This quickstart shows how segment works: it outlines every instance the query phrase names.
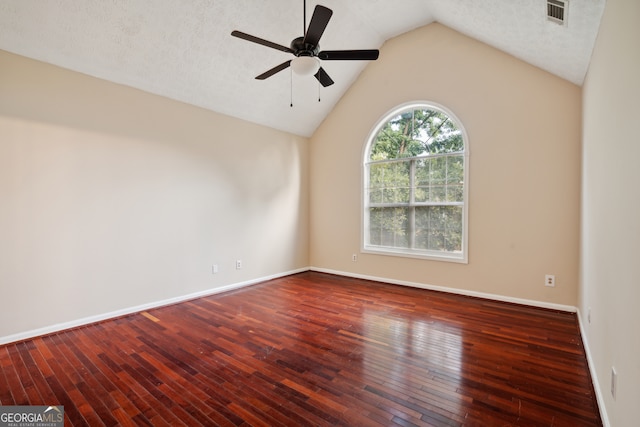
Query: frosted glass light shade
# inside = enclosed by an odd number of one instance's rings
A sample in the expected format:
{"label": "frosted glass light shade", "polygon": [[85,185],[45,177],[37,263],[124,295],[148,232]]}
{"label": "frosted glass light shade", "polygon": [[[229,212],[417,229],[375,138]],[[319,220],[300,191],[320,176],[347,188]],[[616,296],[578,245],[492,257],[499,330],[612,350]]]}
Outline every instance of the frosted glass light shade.
{"label": "frosted glass light shade", "polygon": [[291,63],[292,70],[297,74],[303,76],[307,76],[314,75],[319,71],[320,65],[318,58],[307,56],[300,56],[302,57],[297,57],[292,60]]}

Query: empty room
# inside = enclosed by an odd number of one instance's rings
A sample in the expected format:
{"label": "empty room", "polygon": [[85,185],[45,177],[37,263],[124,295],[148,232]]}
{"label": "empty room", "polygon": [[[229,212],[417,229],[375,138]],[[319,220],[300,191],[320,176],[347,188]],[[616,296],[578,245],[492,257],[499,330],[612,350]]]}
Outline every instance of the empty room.
{"label": "empty room", "polygon": [[330,426],[637,426],[640,389],[640,251],[640,172],[630,164],[640,157],[640,136],[633,126],[640,115],[640,3],[635,0],[487,0],[319,1],[18,1],[0,1],[0,425],[45,425]]}

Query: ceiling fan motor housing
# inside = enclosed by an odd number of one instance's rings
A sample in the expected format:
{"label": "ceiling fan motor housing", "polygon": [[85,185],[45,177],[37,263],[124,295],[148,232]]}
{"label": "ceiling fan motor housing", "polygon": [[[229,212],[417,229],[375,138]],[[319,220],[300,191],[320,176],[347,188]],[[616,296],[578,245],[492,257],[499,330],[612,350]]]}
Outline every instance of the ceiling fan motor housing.
{"label": "ceiling fan motor housing", "polygon": [[290,47],[294,52],[294,55],[298,57],[303,56],[317,56],[319,51],[319,45],[313,45],[308,43],[304,43],[304,37],[298,37],[291,42]]}

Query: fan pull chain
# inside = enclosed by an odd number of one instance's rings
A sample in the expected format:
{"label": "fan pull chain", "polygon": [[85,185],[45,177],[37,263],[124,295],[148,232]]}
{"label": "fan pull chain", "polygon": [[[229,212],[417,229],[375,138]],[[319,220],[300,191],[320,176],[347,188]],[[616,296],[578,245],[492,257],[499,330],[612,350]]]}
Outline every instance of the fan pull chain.
{"label": "fan pull chain", "polygon": [[319,79],[318,82],[318,102],[321,102],[321,85]]}
{"label": "fan pull chain", "polygon": [[290,71],[290,107],[293,107],[293,72],[291,68]]}

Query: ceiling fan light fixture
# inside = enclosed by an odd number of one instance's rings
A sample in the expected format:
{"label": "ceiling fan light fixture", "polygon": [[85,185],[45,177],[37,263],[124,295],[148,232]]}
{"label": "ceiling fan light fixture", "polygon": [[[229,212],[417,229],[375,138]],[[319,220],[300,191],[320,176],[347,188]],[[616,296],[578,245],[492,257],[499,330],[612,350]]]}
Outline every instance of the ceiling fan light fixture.
{"label": "ceiling fan light fixture", "polygon": [[291,61],[291,65],[292,69],[297,75],[304,76],[310,76],[315,75],[318,71],[320,67],[320,62],[316,57],[306,56],[300,56],[295,58]]}

